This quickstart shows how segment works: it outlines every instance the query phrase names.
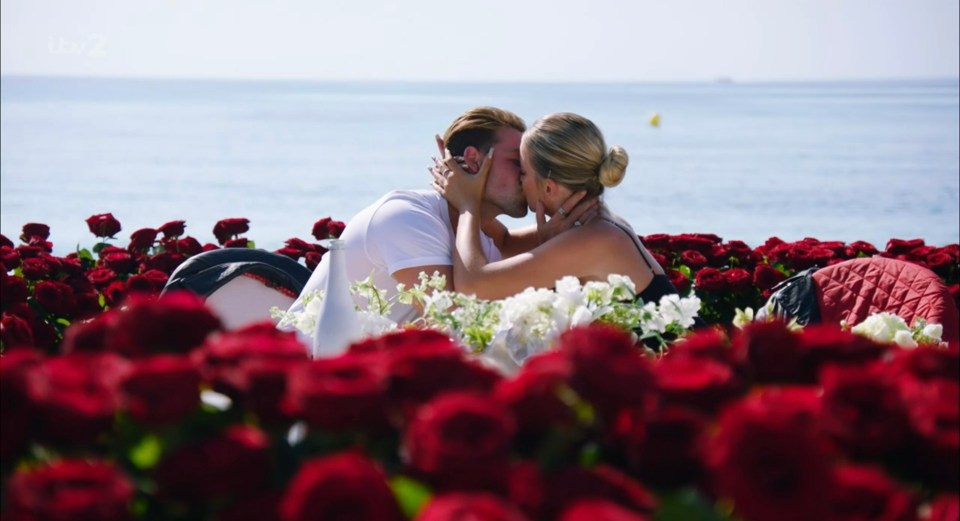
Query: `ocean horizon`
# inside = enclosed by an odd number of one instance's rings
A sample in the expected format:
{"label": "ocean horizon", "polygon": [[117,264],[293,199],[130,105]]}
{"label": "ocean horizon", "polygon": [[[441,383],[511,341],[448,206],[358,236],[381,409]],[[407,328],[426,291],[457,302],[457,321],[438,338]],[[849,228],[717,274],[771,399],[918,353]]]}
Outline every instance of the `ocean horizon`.
{"label": "ocean horizon", "polygon": [[[436,152],[433,140],[458,114],[475,105],[494,105],[514,111],[529,123],[550,112],[577,112],[597,122],[610,145],[619,144],[631,155],[625,181],[604,195],[609,206],[632,223],[638,234],[704,232],[757,245],[773,235],[783,239],[866,240],[881,248],[889,238],[921,238],[936,246],[960,241],[960,83],[957,79],[871,81],[584,83],[500,83],[122,79],[2,76],[0,80],[0,219],[3,234],[16,241],[23,223],[40,222],[50,225],[55,250],[59,255],[96,242],[83,221],[92,214],[111,212],[124,224],[116,244],[125,245],[131,232],[182,218],[189,233],[202,242],[214,242],[211,230],[218,219],[244,216],[252,221],[248,235],[259,247],[274,250],[291,237],[309,239],[313,221],[326,216],[345,221],[389,189],[428,188],[430,158]],[[532,224],[532,215],[522,220],[503,219],[508,226]],[[650,125],[651,115],[659,114],[660,126]]]}

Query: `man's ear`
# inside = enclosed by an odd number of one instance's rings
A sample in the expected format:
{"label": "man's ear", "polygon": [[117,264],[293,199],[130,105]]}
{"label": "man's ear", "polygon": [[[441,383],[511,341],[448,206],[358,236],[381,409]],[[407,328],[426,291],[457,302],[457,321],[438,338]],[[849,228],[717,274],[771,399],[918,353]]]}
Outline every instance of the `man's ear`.
{"label": "man's ear", "polygon": [[464,159],[470,173],[477,173],[480,167],[481,159],[483,155],[477,147],[469,146],[464,149]]}

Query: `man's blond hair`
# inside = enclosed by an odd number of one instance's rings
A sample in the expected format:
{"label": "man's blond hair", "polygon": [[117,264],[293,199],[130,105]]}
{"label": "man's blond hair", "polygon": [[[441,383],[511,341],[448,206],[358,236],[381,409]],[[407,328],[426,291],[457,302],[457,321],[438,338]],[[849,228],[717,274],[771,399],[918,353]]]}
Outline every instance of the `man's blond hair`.
{"label": "man's blond hair", "polygon": [[503,128],[513,128],[522,133],[527,129],[524,122],[518,115],[506,110],[487,106],[470,109],[452,122],[443,137],[447,148],[455,155],[463,155],[465,149],[469,146],[473,146],[485,153],[496,141],[496,132]]}

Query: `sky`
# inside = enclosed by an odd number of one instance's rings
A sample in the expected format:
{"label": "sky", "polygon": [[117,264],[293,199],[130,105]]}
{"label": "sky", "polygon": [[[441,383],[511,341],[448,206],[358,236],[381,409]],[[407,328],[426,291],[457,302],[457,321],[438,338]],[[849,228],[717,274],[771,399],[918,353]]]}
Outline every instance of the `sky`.
{"label": "sky", "polygon": [[0,74],[19,75],[258,79],[461,81],[692,81],[725,78],[748,81],[923,78],[955,78],[960,76],[960,1],[951,0],[490,0],[483,2],[457,2],[449,0],[288,0],[1,0],[0,17]]}

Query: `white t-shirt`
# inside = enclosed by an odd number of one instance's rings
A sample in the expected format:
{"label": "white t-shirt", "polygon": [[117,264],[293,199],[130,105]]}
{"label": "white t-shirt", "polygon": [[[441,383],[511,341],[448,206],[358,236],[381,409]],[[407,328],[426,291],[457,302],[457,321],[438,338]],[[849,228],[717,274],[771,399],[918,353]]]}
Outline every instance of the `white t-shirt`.
{"label": "white t-shirt", "polygon": [[[395,297],[397,282],[390,274],[402,269],[433,265],[453,265],[451,253],[455,246],[455,235],[450,222],[448,203],[439,194],[430,190],[396,190],[385,195],[351,219],[340,238],[344,241],[344,254],[348,278],[352,283],[372,275],[374,284],[387,292],[387,298]],[[328,256],[325,255],[305,286],[302,295],[324,288],[328,270]],[[400,324],[415,319],[418,313],[412,306],[395,303],[388,318]],[[488,260],[492,262],[503,258],[490,237],[481,233],[481,243]],[[290,311],[303,311],[300,297],[291,306]]]}

